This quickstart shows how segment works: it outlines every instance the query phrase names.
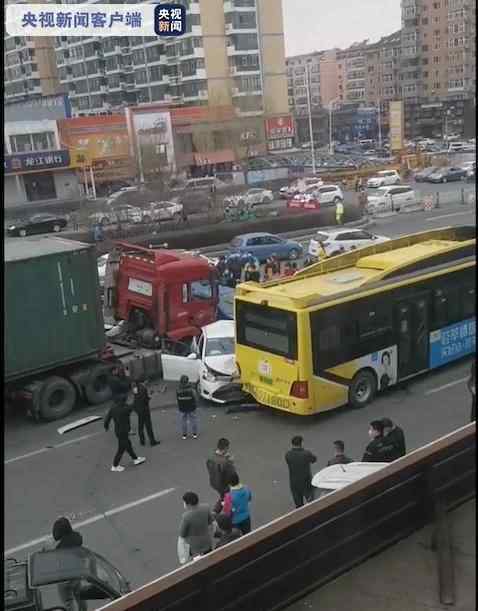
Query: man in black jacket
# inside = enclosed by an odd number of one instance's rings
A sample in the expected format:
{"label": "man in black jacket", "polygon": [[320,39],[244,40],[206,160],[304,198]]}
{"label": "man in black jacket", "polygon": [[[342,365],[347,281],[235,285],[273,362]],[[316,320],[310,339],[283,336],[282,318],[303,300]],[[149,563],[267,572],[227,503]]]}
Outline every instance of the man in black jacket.
{"label": "man in black jacket", "polygon": [[387,445],[390,444],[394,447],[391,455],[392,461],[406,455],[406,446],[404,433],[402,429],[396,425],[388,418],[383,418],[382,422],[384,430],[384,440]]}
{"label": "man in black jacket", "polygon": [[178,408],[181,414],[182,426],[182,437],[185,441],[188,437],[188,424],[190,424],[192,431],[192,437],[197,440],[198,432],[197,410],[196,395],[189,382],[188,376],[182,375],[176,393]]}
{"label": "man in black jacket", "polygon": [[133,382],[131,387],[133,395],[133,408],[138,417],[138,432],[140,440],[140,445],[145,446],[145,428],[147,433],[151,446],[161,443],[155,439],[155,437],[152,426],[151,415],[149,402],[150,398],[146,387],[143,383],[137,382]]}
{"label": "man in black jacket", "polygon": [[76,531],[74,531],[69,520],[65,517],[61,517],[55,521],[52,532],[54,540],[57,542],[56,549],[81,547],[83,543],[82,535]]}
{"label": "man in black jacket", "polygon": [[391,462],[393,459],[394,451],[394,447],[390,442],[386,442],[384,436],[384,431],[383,422],[380,420],[375,420],[370,423],[369,434],[371,441],[367,446],[361,462]]}
{"label": "man in black jacket", "polygon": [[317,459],[311,452],[303,448],[303,438],[300,436],[294,436],[291,442],[293,447],[285,454],[285,459],[289,469],[290,487],[294,502],[297,508],[303,506],[304,502],[311,502],[314,496],[312,482],[311,464],[315,463]]}
{"label": "man in black jacket", "polygon": [[128,453],[133,460],[135,465],[141,464],[146,461],[144,457],[138,457],[134,451],[129,436],[130,428],[130,415],[133,407],[125,405],[126,397],[122,401],[122,394],[119,400],[116,400],[108,412],[105,418],[104,423],[105,430],[109,430],[109,424],[113,419],[115,432],[118,442],[118,448],[110,471],[116,472],[120,472],[124,471],[124,467],[119,464],[125,451]]}

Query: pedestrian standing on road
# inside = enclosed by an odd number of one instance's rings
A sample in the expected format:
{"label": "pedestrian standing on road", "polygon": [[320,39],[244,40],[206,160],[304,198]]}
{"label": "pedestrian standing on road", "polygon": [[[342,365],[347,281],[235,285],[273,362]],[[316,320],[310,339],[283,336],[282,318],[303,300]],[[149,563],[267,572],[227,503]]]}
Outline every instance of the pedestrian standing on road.
{"label": "pedestrian standing on road", "polygon": [[406,444],[403,429],[396,425],[388,418],[383,418],[382,422],[384,430],[384,440],[387,445],[390,444],[393,446],[393,450],[391,454],[393,461],[399,458],[406,455]]}
{"label": "pedestrian standing on road", "polygon": [[327,466],[330,466],[338,464],[348,464],[354,461],[352,459],[345,455],[345,448],[343,440],[337,440],[333,442],[334,450],[334,457],[327,462]]}
{"label": "pedestrian standing on road", "polygon": [[394,448],[390,443],[386,444],[384,437],[384,428],[381,420],[375,420],[370,422],[369,431],[369,436],[371,440],[367,446],[362,459],[362,462],[390,462],[393,460]]}
{"label": "pedestrian standing on road", "polygon": [[151,446],[158,445],[160,442],[156,440],[152,426],[150,407],[150,397],[147,388],[143,383],[133,381],[131,389],[133,394],[133,408],[138,417],[138,433],[141,445],[145,446],[145,430],[146,430]]}
{"label": "pedestrian standing on road", "polygon": [[186,441],[190,427],[193,439],[197,439],[198,435],[198,429],[197,406],[196,394],[189,381],[188,376],[184,375],[180,379],[179,385],[176,391],[176,395],[178,407],[181,417],[182,439]]}
{"label": "pedestrian standing on road", "polygon": [[274,273],[274,262],[272,257],[268,257],[265,264],[264,271],[265,279],[270,281],[273,277]]}
{"label": "pedestrian standing on road", "polygon": [[212,541],[213,517],[210,509],[207,504],[199,504],[199,498],[197,494],[193,492],[187,492],[182,496],[185,510],[185,512],[182,517],[179,529],[178,548],[178,555],[180,564],[184,564],[197,557],[202,556],[212,551],[213,546]]}
{"label": "pedestrian standing on road", "polygon": [[241,483],[238,473],[234,472],[231,476],[229,482],[230,483],[229,490],[224,497],[223,513],[231,517],[233,526],[239,530],[244,535],[251,532],[251,521],[249,505],[252,499],[252,493],[248,486]]}
{"label": "pedestrian standing on road", "polygon": [[113,393],[113,405],[108,412],[104,421],[104,427],[107,432],[111,421],[113,419],[115,432],[118,442],[118,446],[111,469],[114,472],[120,472],[124,471],[124,467],[119,464],[125,451],[130,455],[136,466],[145,462],[145,458],[137,456],[132,446],[129,435],[131,429],[130,416],[133,407],[125,404],[128,396],[129,382],[124,376],[119,375],[110,377],[110,383]]}
{"label": "pedestrian standing on road", "polygon": [[[223,501],[225,493],[229,491],[229,486],[232,475],[236,472],[232,456],[229,451],[230,449],[230,443],[228,439],[224,438],[220,438],[217,443],[217,447],[212,456],[207,459],[206,466],[209,476],[210,485],[219,494],[219,501]],[[219,507],[218,514],[222,508]]]}
{"label": "pedestrian standing on road", "polygon": [[241,531],[237,528],[233,526],[232,520],[231,516],[227,515],[223,513],[221,513],[216,516],[216,520],[217,530],[215,535],[218,539],[215,545],[215,550],[231,542],[236,540],[242,536]]}
{"label": "pedestrian standing on road", "polygon": [[471,367],[470,376],[468,380],[467,385],[472,397],[472,402],[470,418],[470,422],[476,422],[476,360],[473,360]]}
{"label": "pedestrian standing on road", "polygon": [[312,480],[311,465],[317,461],[316,456],[309,451],[303,448],[303,438],[300,436],[294,436],[291,442],[292,448],[285,454],[285,459],[289,469],[290,488],[296,508],[302,507],[305,502],[311,502],[314,496],[312,484]]}
{"label": "pedestrian standing on road", "polygon": [[336,219],[337,225],[341,225],[343,224],[344,206],[342,201],[338,200],[336,204]]}

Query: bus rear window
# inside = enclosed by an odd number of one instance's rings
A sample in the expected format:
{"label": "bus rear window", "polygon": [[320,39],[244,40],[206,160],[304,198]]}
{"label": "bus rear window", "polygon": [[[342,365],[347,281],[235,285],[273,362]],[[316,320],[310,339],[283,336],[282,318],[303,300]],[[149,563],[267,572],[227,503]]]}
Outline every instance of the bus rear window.
{"label": "bus rear window", "polygon": [[292,359],[297,359],[297,319],[296,314],[280,309],[237,301],[236,306],[236,331],[237,343]]}

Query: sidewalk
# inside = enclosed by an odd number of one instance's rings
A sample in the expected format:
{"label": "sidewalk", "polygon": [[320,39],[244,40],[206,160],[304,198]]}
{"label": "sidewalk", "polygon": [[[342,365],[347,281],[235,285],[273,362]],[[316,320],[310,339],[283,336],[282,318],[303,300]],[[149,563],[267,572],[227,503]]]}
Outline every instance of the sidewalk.
{"label": "sidewalk", "polygon": [[[330,611],[438,611],[451,608],[440,603],[439,592],[437,555],[430,547],[431,535],[433,527],[430,525],[374,557],[288,607],[287,611],[321,610]],[[454,611],[474,611],[476,607],[476,500],[473,499],[449,514],[454,555],[455,583],[455,600]]]}

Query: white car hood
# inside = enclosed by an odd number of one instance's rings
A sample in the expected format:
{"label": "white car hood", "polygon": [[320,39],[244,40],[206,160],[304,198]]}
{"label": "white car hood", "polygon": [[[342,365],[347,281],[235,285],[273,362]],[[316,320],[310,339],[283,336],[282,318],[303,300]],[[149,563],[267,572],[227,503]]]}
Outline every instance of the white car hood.
{"label": "white car hood", "polygon": [[235,355],[219,355],[215,356],[204,357],[204,361],[205,365],[220,374],[231,376],[235,375],[237,371]]}

